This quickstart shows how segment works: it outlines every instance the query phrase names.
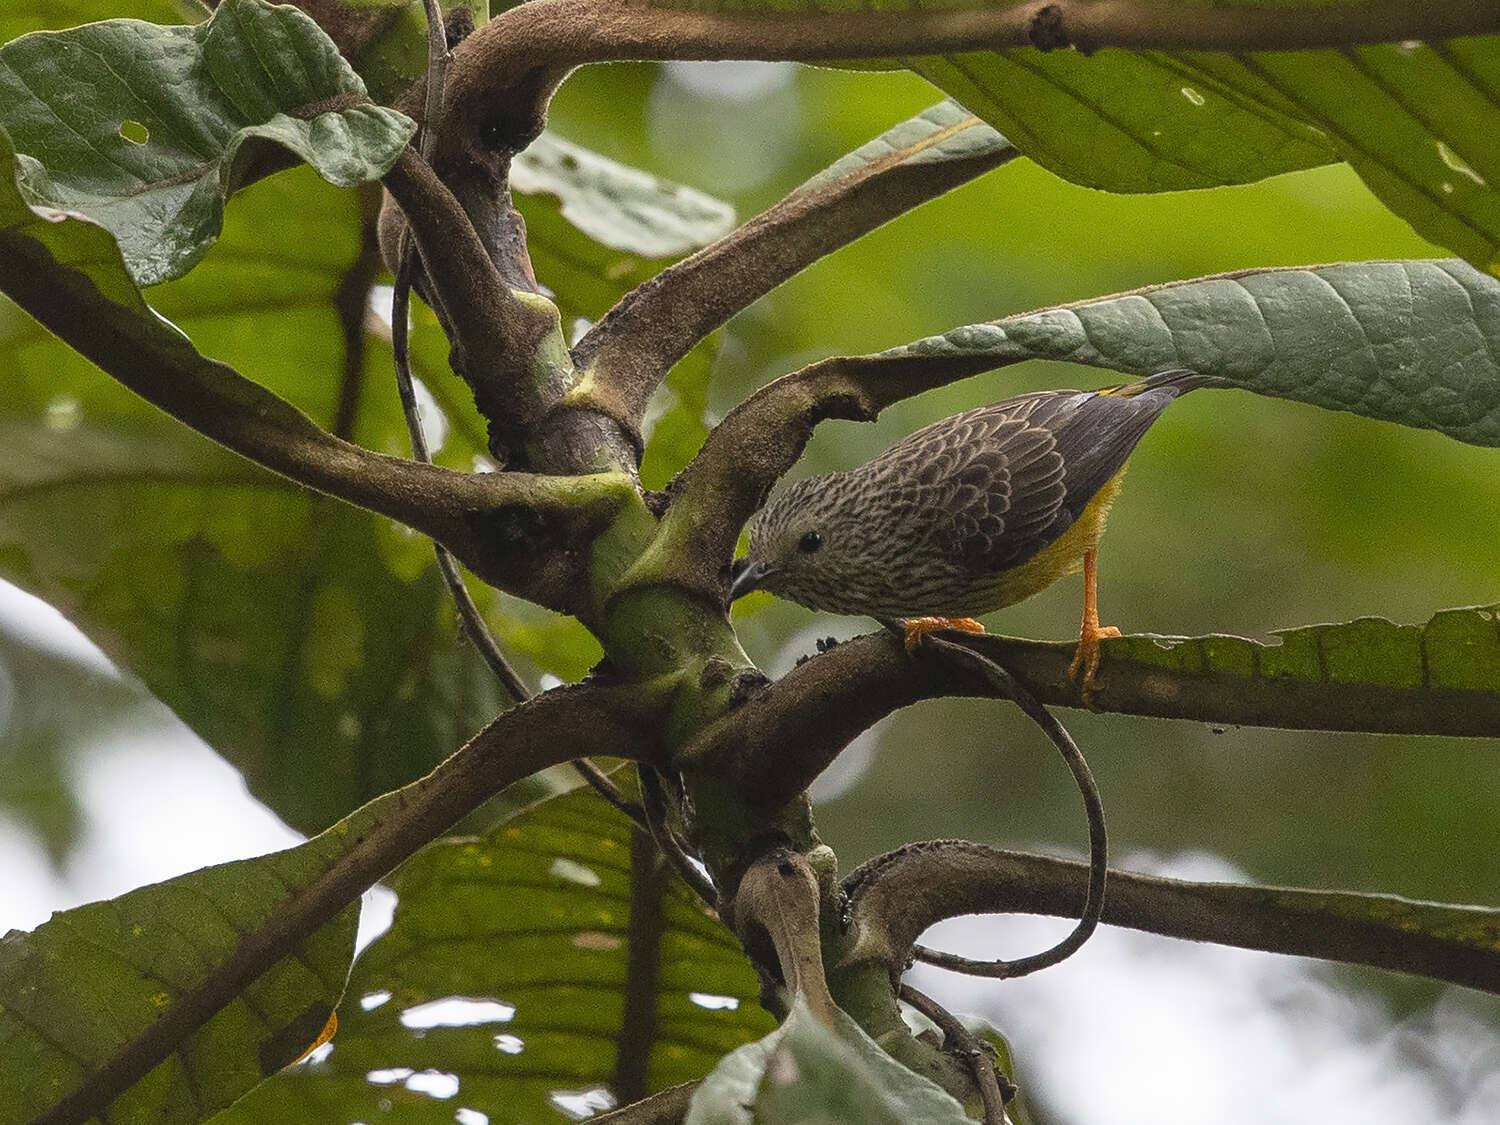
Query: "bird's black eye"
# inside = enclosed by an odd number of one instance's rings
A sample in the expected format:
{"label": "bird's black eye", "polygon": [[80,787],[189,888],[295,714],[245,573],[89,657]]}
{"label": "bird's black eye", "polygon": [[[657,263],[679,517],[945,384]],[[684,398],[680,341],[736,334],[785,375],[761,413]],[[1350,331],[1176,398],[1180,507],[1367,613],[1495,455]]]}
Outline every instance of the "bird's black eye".
{"label": "bird's black eye", "polygon": [[822,536],[817,530],[810,530],[802,535],[798,544],[798,549],[803,553],[812,553],[818,550],[822,544]]}

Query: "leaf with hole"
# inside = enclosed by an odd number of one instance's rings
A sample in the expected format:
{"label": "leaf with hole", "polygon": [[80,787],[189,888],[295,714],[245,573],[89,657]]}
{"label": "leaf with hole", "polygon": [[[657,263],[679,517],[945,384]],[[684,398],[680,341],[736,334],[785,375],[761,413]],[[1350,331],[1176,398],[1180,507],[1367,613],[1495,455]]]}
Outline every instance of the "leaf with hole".
{"label": "leaf with hole", "polygon": [[295,8],[248,0],[225,0],[207,22],[191,27],[165,27],[132,20],[109,20],[64,31],[31,33],[0,47],[0,121],[18,152],[18,183],[29,204],[86,214],[116,235],[132,277],[143,286],[181,275],[194,266],[218,236],[225,202],[249,161],[238,159],[248,142],[272,142],[312,165],[329,182],[345,187],[380,177],[404,148],[415,126],[399,112],[370,103],[363,84],[314,22]]}

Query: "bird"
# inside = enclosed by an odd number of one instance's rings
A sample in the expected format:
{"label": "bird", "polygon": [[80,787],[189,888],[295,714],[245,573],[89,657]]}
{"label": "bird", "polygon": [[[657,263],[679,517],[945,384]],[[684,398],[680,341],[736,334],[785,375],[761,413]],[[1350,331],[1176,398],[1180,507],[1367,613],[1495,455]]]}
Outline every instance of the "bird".
{"label": "bird", "polygon": [[730,601],[758,588],[817,610],[903,623],[907,650],[914,650],[929,632],[951,628],[983,633],[975,617],[1017,603],[1081,568],[1084,576],[1084,602],[1079,642],[1068,672],[1089,702],[1101,660],[1100,642],[1121,633],[1098,622],[1097,554],[1108,511],[1119,490],[1128,458],[1147,430],[1175,398],[1199,387],[1224,383],[1218,377],[1175,368],[1095,391],[1055,389],[1023,394],[946,418],[915,431],[861,467],[796,481],[751,519],[748,556],[733,563]]}

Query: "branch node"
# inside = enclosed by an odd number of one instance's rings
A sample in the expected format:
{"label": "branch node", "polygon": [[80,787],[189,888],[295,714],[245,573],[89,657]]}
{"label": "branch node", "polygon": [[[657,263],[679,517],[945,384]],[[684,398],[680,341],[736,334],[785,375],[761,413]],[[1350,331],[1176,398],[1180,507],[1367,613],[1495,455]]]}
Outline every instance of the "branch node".
{"label": "branch node", "polygon": [[1064,14],[1060,5],[1053,3],[1042,6],[1034,15],[1027,30],[1027,38],[1032,46],[1043,52],[1069,48],[1073,45],[1067,29]]}

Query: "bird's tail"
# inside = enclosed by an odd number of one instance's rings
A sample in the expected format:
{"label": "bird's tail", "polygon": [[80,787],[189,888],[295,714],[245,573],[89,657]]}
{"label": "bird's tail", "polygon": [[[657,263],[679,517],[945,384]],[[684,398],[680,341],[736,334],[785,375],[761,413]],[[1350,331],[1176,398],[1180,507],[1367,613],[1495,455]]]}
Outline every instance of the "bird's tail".
{"label": "bird's tail", "polygon": [[1204,386],[1224,386],[1227,382],[1218,376],[1203,374],[1187,369],[1170,369],[1152,374],[1138,380],[1102,389],[1098,394],[1127,398],[1132,398],[1151,390],[1164,390],[1173,398]]}

